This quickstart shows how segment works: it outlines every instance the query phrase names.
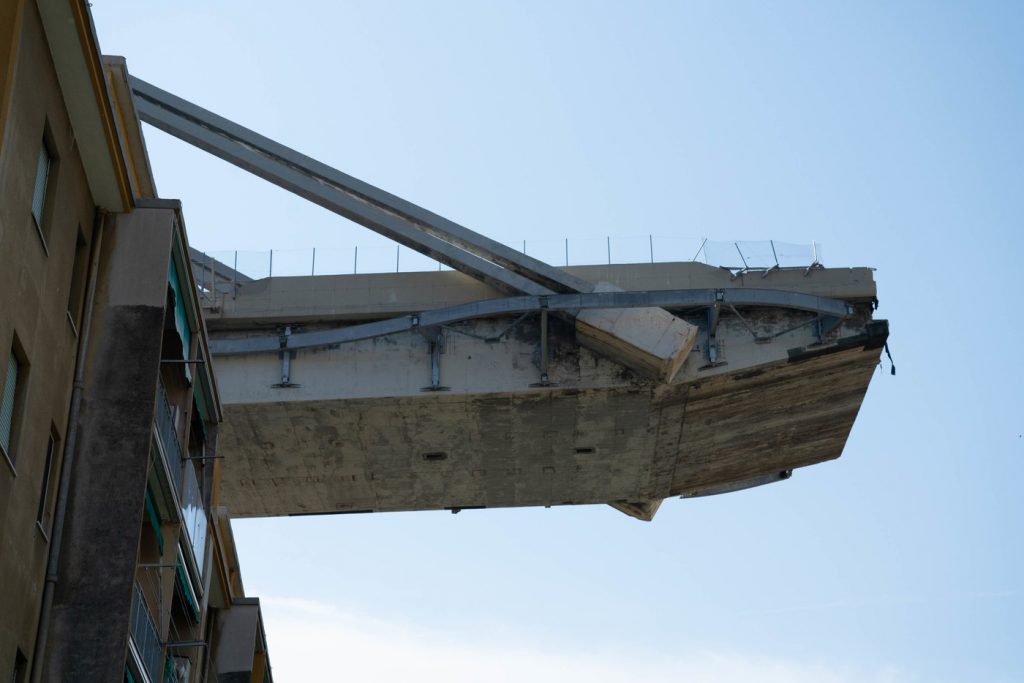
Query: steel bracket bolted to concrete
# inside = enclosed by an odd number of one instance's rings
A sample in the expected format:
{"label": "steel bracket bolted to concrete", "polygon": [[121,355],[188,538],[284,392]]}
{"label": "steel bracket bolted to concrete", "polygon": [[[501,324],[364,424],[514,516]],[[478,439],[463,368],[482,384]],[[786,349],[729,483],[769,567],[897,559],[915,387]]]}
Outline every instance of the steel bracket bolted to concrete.
{"label": "steel bracket bolted to concrete", "polygon": [[532,388],[541,388],[558,386],[557,384],[550,381],[549,372],[550,359],[549,342],[549,321],[548,302],[544,298],[540,312],[539,353],[539,360],[538,364],[540,372],[540,378],[538,382],[528,385]]}
{"label": "steel bracket bolted to concrete", "polygon": [[431,384],[421,389],[424,392],[437,392],[450,391],[450,387],[440,385],[440,356],[444,353],[445,335],[444,330],[438,327],[421,328],[417,326],[417,331],[428,341],[431,366]]}
{"label": "steel bracket bolted to concrete", "polygon": [[291,360],[295,358],[296,350],[289,348],[289,340],[293,333],[291,326],[286,326],[279,338],[279,355],[281,359],[281,382],[271,386],[277,388],[297,388],[302,385],[291,382]]}

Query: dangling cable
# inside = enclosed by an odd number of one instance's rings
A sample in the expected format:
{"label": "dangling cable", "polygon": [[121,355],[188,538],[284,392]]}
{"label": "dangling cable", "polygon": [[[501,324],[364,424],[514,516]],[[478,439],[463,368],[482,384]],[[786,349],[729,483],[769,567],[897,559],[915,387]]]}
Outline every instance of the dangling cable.
{"label": "dangling cable", "polygon": [[884,345],[884,349],[890,361],[891,367],[891,375],[895,376],[896,374],[895,366],[889,348],[887,340]]}

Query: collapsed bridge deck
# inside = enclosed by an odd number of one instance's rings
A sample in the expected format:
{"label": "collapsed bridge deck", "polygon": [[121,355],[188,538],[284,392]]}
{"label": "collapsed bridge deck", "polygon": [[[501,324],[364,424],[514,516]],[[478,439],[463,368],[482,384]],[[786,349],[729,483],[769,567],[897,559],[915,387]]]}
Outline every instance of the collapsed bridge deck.
{"label": "collapsed bridge deck", "polygon": [[[664,308],[693,326],[692,348],[670,382],[644,375],[579,342],[577,311],[530,311],[469,317],[418,328],[421,313],[501,298],[503,293],[457,272],[273,278],[215,289],[206,310],[225,413],[218,446],[225,455],[222,494],[235,516],[607,503],[642,519],[651,519],[664,497],[705,495],[783,479],[794,469],[840,456],[887,336],[887,323],[871,319],[876,290],[870,269],[785,270],[741,276],[695,263],[576,267],[568,269],[574,276],[629,292],[712,291],[711,302],[680,296]],[[802,303],[795,295],[820,298],[820,305]]]}

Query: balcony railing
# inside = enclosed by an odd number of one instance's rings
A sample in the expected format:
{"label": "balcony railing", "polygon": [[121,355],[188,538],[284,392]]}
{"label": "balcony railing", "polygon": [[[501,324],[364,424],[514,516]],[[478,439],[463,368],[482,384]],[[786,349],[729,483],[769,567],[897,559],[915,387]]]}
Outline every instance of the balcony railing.
{"label": "balcony railing", "polygon": [[151,614],[145,602],[141,588],[138,583],[135,583],[131,611],[130,635],[134,644],[135,650],[150,681],[161,681],[163,677],[163,648]]}
{"label": "balcony railing", "polygon": [[162,382],[158,384],[156,414],[157,431],[166,457],[167,463],[175,493],[180,495],[182,484],[183,460],[181,447],[177,436],[172,409]]}

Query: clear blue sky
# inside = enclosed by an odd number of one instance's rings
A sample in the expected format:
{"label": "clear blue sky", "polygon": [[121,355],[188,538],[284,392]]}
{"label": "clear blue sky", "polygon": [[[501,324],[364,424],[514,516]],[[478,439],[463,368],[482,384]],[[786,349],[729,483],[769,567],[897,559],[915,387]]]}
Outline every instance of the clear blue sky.
{"label": "clear blue sky", "polygon": [[[897,377],[877,373],[841,460],[797,472],[782,484],[711,499],[667,501],[651,525],[601,507],[393,514],[236,522],[246,588],[265,599],[272,660],[279,680],[342,680],[346,671],[368,680],[621,680],[627,671],[644,680],[913,681],[1024,681],[1024,334],[1019,317],[1024,257],[1024,4],[994,2],[730,2],[545,2],[147,3],[94,0],[92,8],[104,52],[124,55],[133,74],[499,240],[654,234],[699,239],[769,239],[823,243],[826,266],[875,266],[883,317],[890,318]],[[379,238],[152,129],[146,131],[161,196],[181,198],[193,245],[206,250],[365,246]]]}

